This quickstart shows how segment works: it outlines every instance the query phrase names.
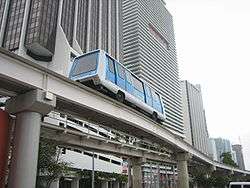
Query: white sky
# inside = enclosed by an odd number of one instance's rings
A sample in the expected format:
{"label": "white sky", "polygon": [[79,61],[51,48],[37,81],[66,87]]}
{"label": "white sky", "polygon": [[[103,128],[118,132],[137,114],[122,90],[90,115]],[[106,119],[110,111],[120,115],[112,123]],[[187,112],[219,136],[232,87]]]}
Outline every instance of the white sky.
{"label": "white sky", "polygon": [[188,80],[194,84],[201,84],[202,88],[204,105],[206,112],[207,121],[209,133],[211,137],[221,137],[229,139],[233,143],[240,143],[239,136],[243,147],[243,152],[247,169],[250,169],[250,116],[249,112],[250,104],[250,0],[166,0],[166,6],[173,16],[174,21],[177,49],[178,60],[180,72],[180,78]]}

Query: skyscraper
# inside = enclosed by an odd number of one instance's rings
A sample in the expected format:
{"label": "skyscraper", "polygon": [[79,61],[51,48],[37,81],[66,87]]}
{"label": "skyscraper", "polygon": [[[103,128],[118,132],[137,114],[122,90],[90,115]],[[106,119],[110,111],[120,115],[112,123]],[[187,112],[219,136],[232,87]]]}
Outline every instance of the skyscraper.
{"label": "skyscraper", "polygon": [[220,163],[222,161],[221,158],[222,153],[228,153],[226,152],[232,153],[232,149],[230,141],[226,139],[220,138],[213,138],[215,142],[217,154],[217,158]]}
{"label": "skyscraper", "polygon": [[187,81],[183,81],[181,82],[182,94],[183,105],[184,119],[184,125],[186,132],[186,141],[202,152],[208,155],[209,153],[209,137],[207,129],[205,114],[204,108],[203,107],[203,103],[201,90],[200,85],[194,85],[190,83]]}
{"label": "skyscraper", "polygon": [[232,150],[235,151],[236,155],[236,159],[238,167],[243,170],[245,170],[244,157],[243,159],[242,146],[239,144],[234,144],[236,145],[232,145]]}
{"label": "skyscraper", "polygon": [[178,67],[176,55],[175,40],[172,16],[165,7],[164,1],[160,0],[123,0],[123,23],[124,65],[138,76],[150,84],[156,91],[162,95],[164,104],[166,111],[166,122],[163,124],[177,135],[183,136],[183,122],[181,102],[180,84],[179,82]]}
{"label": "skyscraper", "polygon": [[67,76],[71,58],[86,52],[97,49],[102,49],[108,52],[116,59],[121,60],[122,56],[122,0],[35,0],[0,0],[0,45],[5,48],[48,68]]}

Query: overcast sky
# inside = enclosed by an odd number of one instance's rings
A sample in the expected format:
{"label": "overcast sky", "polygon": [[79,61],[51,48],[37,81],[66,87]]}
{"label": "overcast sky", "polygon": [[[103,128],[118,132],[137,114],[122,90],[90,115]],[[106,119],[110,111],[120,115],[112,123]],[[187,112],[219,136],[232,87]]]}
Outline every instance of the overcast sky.
{"label": "overcast sky", "polygon": [[234,143],[241,143],[243,146],[243,152],[245,159],[246,167],[250,170],[250,88],[250,0],[166,0],[166,6],[173,16],[174,22],[177,48],[177,52],[181,79],[185,79],[194,84],[201,84],[202,88],[204,107],[205,108],[209,133],[211,137],[221,137],[229,139]]}

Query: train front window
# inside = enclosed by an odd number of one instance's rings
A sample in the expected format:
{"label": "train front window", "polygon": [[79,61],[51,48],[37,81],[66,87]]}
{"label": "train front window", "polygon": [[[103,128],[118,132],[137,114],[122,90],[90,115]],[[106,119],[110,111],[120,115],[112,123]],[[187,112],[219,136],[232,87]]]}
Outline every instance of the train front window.
{"label": "train front window", "polygon": [[96,70],[97,66],[97,55],[95,52],[94,54],[90,54],[85,56],[83,56],[77,59],[76,66],[74,70],[74,76],[84,73],[85,73]]}

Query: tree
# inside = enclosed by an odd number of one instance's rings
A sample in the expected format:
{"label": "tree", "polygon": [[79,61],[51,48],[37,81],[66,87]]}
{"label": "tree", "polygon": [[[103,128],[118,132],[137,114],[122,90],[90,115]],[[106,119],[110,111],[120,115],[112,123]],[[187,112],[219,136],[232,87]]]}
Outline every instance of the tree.
{"label": "tree", "polygon": [[222,153],[220,157],[222,158],[222,162],[225,164],[235,167],[238,167],[237,164],[233,161],[232,156],[230,152],[224,152],[226,153]]}
{"label": "tree", "polygon": [[38,166],[37,187],[42,188],[49,188],[51,183],[55,180],[59,178],[64,174],[66,174],[70,171],[69,166],[70,168],[70,164],[66,162],[61,159],[61,151],[58,147],[56,143],[52,141],[47,139],[41,138],[39,147]]}

